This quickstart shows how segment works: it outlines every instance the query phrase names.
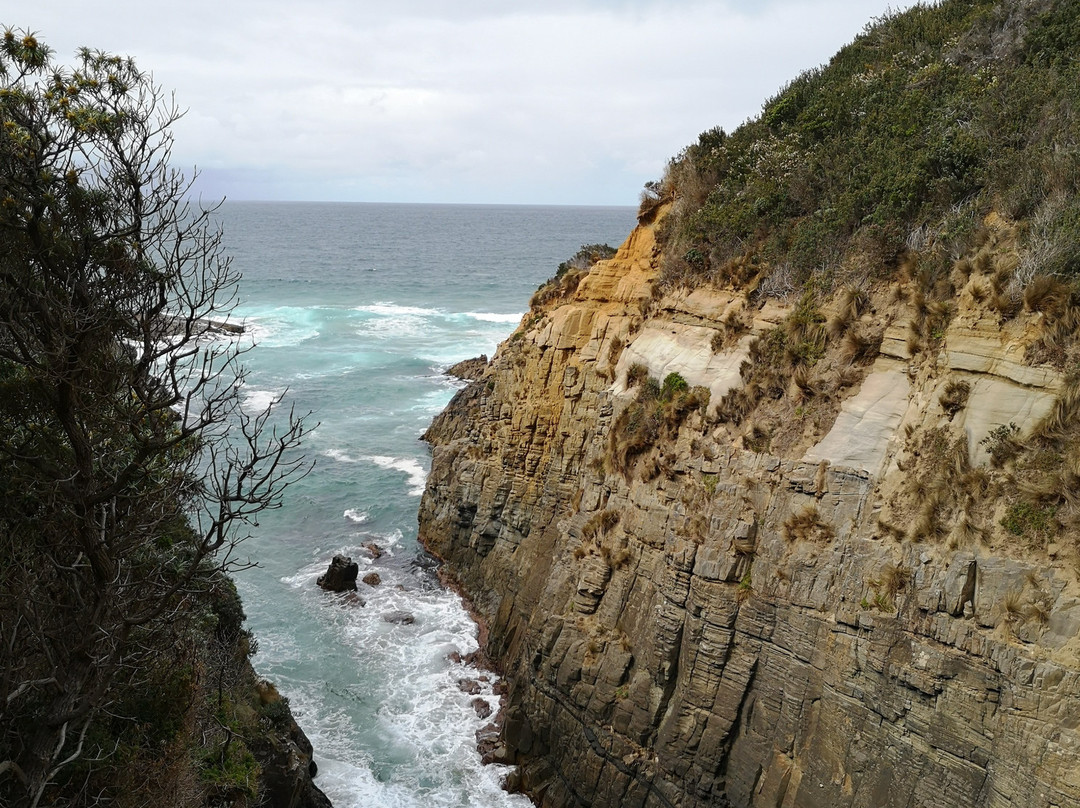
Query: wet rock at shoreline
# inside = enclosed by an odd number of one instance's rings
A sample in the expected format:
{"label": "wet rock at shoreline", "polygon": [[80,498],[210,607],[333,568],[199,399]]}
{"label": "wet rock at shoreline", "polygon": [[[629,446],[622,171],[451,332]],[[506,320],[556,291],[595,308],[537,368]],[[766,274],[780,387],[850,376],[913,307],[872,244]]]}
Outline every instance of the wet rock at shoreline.
{"label": "wet rock at shoreline", "polygon": [[350,557],[335,555],[326,572],[317,579],[317,584],[322,588],[328,591],[337,592],[355,591],[357,587],[357,579],[359,571],[358,564],[352,561]]}
{"label": "wet rock at shoreline", "polygon": [[376,572],[370,572],[363,577],[362,581],[367,585],[373,587],[378,586],[381,582],[381,576]]}
{"label": "wet rock at shoreline", "polygon": [[408,612],[396,610],[382,614],[382,619],[386,622],[399,625],[410,625],[414,623],[415,619],[414,615]]}
{"label": "wet rock at shoreline", "polygon": [[489,703],[484,699],[480,697],[476,697],[471,701],[471,705],[479,718],[484,719],[490,717],[492,713],[492,709]]}
{"label": "wet rock at shoreline", "polygon": [[475,695],[481,693],[481,684],[474,679],[464,678],[458,680],[457,685],[461,691],[471,695]]}

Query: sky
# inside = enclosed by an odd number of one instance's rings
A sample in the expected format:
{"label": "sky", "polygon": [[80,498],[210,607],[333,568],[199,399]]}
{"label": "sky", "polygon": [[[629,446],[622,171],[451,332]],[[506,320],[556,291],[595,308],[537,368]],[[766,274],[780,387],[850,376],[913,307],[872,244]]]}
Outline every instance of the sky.
{"label": "sky", "polygon": [[511,0],[304,0],[173,0],[43,0],[0,18],[2,24],[35,31],[66,65],[81,45],[132,56],[188,112],[174,126],[173,167],[199,171],[197,190],[207,199],[613,205],[636,205],[644,182],[660,178],[668,161],[703,131],[718,125],[730,130],[759,113],[763,102],[804,70],[823,64],[873,18],[914,4],[908,0],[556,0],[527,3]]}

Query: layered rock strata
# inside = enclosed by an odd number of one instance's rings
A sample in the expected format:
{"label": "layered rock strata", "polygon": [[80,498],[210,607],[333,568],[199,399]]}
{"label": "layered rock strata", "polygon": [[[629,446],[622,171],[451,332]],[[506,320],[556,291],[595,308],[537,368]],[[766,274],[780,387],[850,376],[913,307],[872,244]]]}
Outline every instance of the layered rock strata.
{"label": "layered rock strata", "polygon": [[[420,536],[471,599],[489,628],[487,650],[511,682],[502,739],[520,768],[511,781],[544,806],[759,806],[1040,808],[1080,805],[1080,602],[1067,551],[1053,547],[1035,554],[986,541],[916,543],[887,522],[910,518],[895,494],[904,485],[911,435],[946,424],[953,434],[967,434],[969,461],[986,462],[980,439],[993,427],[1011,423],[1027,430],[1052,408],[1062,385],[1058,373],[1019,361],[1023,334],[1001,331],[972,307],[954,318],[939,350],[916,360],[907,352],[903,311],[875,314],[884,332],[881,351],[846,394],[829,423],[810,423],[778,452],[754,451],[716,426],[713,415],[723,394],[736,387],[753,338],[781,322],[790,308],[774,301],[750,305],[740,292],[707,289],[654,296],[656,246],[651,225],[638,227],[613,259],[597,264],[571,296],[532,310],[480,379],[462,391],[428,431],[434,462],[420,511]],[[671,371],[711,391],[710,403],[623,472],[611,464],[612,425],[635,397],[627,376],[636,364],[660,381]],[[961,411],[943,412],[940,389],[961,378],[971,390]],[[734,318],[742,318],[744,334],[719,340]]]}

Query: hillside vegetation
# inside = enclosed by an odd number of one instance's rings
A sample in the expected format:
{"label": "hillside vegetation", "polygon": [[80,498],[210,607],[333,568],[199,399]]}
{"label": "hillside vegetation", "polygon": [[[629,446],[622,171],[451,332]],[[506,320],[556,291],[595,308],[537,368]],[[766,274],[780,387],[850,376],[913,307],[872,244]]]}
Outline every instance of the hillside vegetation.
{"label": "hillside vegetation", "polygon": [[665,273],[671,283],[746,281],[757,276],[759,285],[827,291],[863,266],[879,278],[889,276],[905,257],[915,257],[919,268],[936,278],[947,274],[952,262],[976,245],[982,220],[991,210],[1023,225],[1022,258],[1013,287],[1019,291],[1038,273],[1072,278],[1080,271],[1077,256],[1080,245],[1080,66],[1075,57],[1080,34],[1080,2],[949,0],[878,19],[823,67],[805,72],[764,105],[761,115],[732,132],[710,129],[673,161],[655,194],[676,202],[666,230]]}
{"label": "hillside vegetation", "polygon": [[[681,288],[713,287],[743,296],[743,306],[730,309],[714,342],[715,352],[732,347],[767,301],[787,307],[787,318],[752,342],[739,386],[716,403],[712,423],[746,448],[796,458],[831,428],[842,405],[869,374],[889,329],[903,328],[911,377],[939,402],[943,424],[908,432],[900,464],[919,479],[892,499],[892,514],[906,529],[883,521],[883,529],[918,540],[949,534],[954,545],[997,536],[997,543],[1044,547],[1077,529],[1076,493],[1080,472],[1080,68],[1080,4],[1074,0],[1007,2],[948,0],[877,19],[825,66],[805,72],[764,105],[761,115],[730,133],[713,128],[671,161],[662,180],[647,186],[639,216],[649,222],[662,207],[668,212],[658,227],[663,252],[656,299]],[[1026,432],[1007,422],[988,434],[968,435],[950,421],[966,405],[971,379],[948,373],[949,335],[965,339],[976,327],[1023,344],[1022,362],[1061,374],[1061,392],[1050,414]],[[990,467],[971,468],[977,444],[989,452]]]}

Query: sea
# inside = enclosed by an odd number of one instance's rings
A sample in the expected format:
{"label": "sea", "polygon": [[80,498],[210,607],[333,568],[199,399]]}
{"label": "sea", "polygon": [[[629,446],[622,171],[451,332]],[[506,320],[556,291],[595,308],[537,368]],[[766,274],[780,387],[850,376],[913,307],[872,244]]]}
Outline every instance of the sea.
{"label": "sea", "polygon": [[[416,543],[418,505],[430,464],[430,452],[419,436],[463,383],[444,374],[450,363],[484,354],[490,356],[520,322],[533,291],[585,243],[621,244],[636,223],[634,207],[604,207],[275,203],[226,202],[218,212],[225,248],[242,277],[233,321],[243,321],[246,375],[240,392],[242,406],[253,414],[280,397],[283,406],[312,414],[302,450],[315,467],[286,490],[281,508],[262,515],[251,537],[238,547],[237,561],[254,565],[235,574],[256,643],[255,670],[276,684],[314,745],[319,785],[338,808],[490,808],[531,805],[525,797],[501,790],[506,767],[481,765],[474,735],[492,719],[479,717],[476,698],[497,709],[494,674],[457,660],[478,647],[477,630],[456,594],[440,586],[434,561]],[[360,600],[322,591],[315,582],[336,554],[347,555],[381,579],[377,586],[359,585]],[[365,547],[372,543],[383,551],[378,558]]]}

